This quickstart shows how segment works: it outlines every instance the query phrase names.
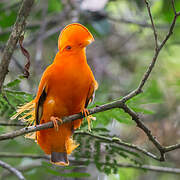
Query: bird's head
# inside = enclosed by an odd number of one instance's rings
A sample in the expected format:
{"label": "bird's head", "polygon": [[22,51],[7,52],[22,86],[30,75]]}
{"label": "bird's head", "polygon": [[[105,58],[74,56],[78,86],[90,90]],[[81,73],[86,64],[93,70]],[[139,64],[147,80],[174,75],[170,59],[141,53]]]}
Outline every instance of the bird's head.
{"label": "bird's head", "polygon": [[88,30],[87,28],[82,25],[78,23],[74,23],[69,25],[68,25],[64,28],[60,34],[58,41],[58,47],[60,52],[65,51],[71,51],[85,48],[87,46],[92,42],[94,41],[94,39],[92,35]]}

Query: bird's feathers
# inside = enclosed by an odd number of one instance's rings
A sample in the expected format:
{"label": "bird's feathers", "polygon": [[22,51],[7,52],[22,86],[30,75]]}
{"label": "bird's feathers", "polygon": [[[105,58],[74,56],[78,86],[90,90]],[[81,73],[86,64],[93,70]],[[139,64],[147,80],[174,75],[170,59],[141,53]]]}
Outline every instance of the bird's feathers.
{"label": "bird's feathers", "polygon": [[[50,121],[52,116],[60,119],[66,116],[81,112],[87,107],[89,103],[93,101],[95,91],[98,87],[98,85],[89,66],[88,65],[86,60],[85,47],[93,41],[94,39],[91,33],[85,27],[77,23],[67,25],[61,33],[58,40],[58,45],[59,51],[56,55],[54,61],[45,71],[42,76],[36,97],[34,100],[18,108],[17,113],[11,118],[13,119],[21,115],[20,119],[23,119],[32,125],[37,125],[48,122]],[[37,142],[46,154],[51,154],[51,162],[60,165],[68,165],[69,162],[66,155],[69,154],[80,144],[76,144],[71,137],[75,129],[80,127],[82,119],[78,119],[78,120],[60,125],[58,131],[52,128],[39,131],[28,135],[28,137],[37,139]]]}
{"label": "bird's feathers", "polygon": [[47,96],[47,94],[45,88],[44,86],[44,88],[41,95],[40,96],[37,103],[36,104],[36,114],[35,118],[36,122],[36,125],[39,125],[40,123],[41,118],[43,113],[43,105],[45,100]]}

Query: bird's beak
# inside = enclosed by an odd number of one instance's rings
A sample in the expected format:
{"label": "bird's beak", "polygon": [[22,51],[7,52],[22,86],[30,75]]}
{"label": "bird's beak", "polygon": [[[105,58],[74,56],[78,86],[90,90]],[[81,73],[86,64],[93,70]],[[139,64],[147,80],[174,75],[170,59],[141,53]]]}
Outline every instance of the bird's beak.
{"label": "bird's beak", "polygon": [[93,37],[91,37],[91,38],[85,41],[84,46],[85,47],[89,45],[90,44],[95,41]]}

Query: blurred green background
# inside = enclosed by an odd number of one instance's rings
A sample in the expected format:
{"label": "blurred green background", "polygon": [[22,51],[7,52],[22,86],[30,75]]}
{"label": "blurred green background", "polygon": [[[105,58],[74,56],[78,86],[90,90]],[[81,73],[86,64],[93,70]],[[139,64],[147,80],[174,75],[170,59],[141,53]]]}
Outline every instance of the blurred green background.
{"label": "blurred green background", "polygon": [[[31,56],[31,60],[30,75],[29,79],[22,78],[23,67],[26,61],[18,46],[13,55],[9,69],[0,98],[0,122],[18,123],[18,121],[9,121],[10,117],[14,114],[17,106],[29,101],[35,96],[41,76],[46,67],[52,63],[54,57],[57,52],[57,42],[59,34],[65,25],[74,22],[78,22],[86,26],[95,37],[95,42],[87,48],[87,60],[99,84],[99,88],[96,94],[95,104],[91,106],[103,104],[120,98],[137,87],[145,71],[152,59],[155,47],[154,39],[150,21],[144,1],[140,0],[40,0],[35,3],[28,19],[25,34],[24,46],[29,52]],[[70,166],[66,168],[52,166],[49,162],[41,159],[21,158],[4,158],[0,155],[0,159],[8,163],[21,170],[27,179],[34,180],[42,179],[47,180],[65,179],[114,180],[138,180],[145,179],[152,180],[156,179],[160,180],[179,179],[179,176],[170,174],[118,167],[117,163],[126,162],[139,165],[146,164],[180,168],[180,161],[179,150],[173,151],[167,154],[166,158],[166,162],[161,163],[138,154],[134,154],[126,150],[100,141],[87,136],[75,135],[76,140],[81,144],[70,157],[72,161]],[[129,106],[135,111],[141,114],[143,120],[163,145],[171,145],[180,142],[180,27],[180,19],[179,17],[173,34],[164,47],[159,56],[156,66],[153,70],[152,74],[144,89],[144,93],[134,98],[128,102]],[[136,125],[127,114],[120,110],[112,110],[95,115],[98,119],[93,122],[92,132],[98,134],[109,136],[115,136],[127,142],[136,144],[152,152],[157,153],[153,145],[148,140],[146,136]],[[16,0],[0,0],[0,56],[14,24],[20,5],[22,1]],[[150,0],[152,13],[157,30],[159,42],[163,40],[169,29],[173,16],[173,11],[171,5],[171,0]],[[0,142],[0,153],[25,153],[43,155],[43,153],[36,143],[23,137],[19,137],[15,139]],[[10,175],[0,167],[1,178],[11,180],[16,179],[16,177]],[[21,127],[10,127],[0,126],[0,134],[12,131]],[[175,0],[176,11],[180,11],[180,1]],[[81,129],[87,131],[87,123],[84,121]],[[81,160],[87,163],[80,164]],[[109,162],[114,165],[108,165]]]}

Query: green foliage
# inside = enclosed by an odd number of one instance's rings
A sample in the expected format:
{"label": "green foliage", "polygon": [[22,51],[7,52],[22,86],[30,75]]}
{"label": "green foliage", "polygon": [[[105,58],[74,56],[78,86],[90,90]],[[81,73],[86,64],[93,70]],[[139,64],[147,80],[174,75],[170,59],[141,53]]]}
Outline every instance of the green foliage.
{"label": "green foliage", "polygon": [[[97,139],[87,135],[83,136],[80,134],[75,134],[75,138],[78,143],[80,143],[80,145],[74,153],[74,155],[77,161],[83,160],[86,164],[87,165],[91,163],[94,163],[99,171],[109,174],[116,173],[118,169],[118,165],[117,160],[122,162],[132,162],[130,163],[141,165],[144,161],[142,157],[137,153],[126,148],[121,147],[114,144],[108,143],[105,141]],[[96,128],[94,129],[93,130],[93,134],[99,135],[103,137],[108,137],[112,138],[113,137],[107,134],[108,130],[104,128]]]}
{"label": "green foliage", "polygon": [[53,13],[51,12],[55,13],[53,12],[58,12],[62,10],[63,8],[63,4],[62,6],[61,0],[48,0],[48,12]]}
{"label": "green foliage", "polygon": [[[171,22],[174,15],[172,7],[172,1],[167,0],[165,1],[165,0],[161,2],[163,2],[162,7],[162,14],[165,21],[170,22]],[[176,10],[177,12],[180,11],[180,1],[174,1],[175,3]]]}
{"label": "green foliage", "polygon": [[21,81],[20,77],[19,79],[16,79],[3,86],[3,89],[1,94],[0,95],[0,116],[5,116],[3,117],[9,118],[14,114],[17,107],[17,106],[22,105],[32,100],[32,95],[27,93],[15,90],[19,85]]}
{"label": "green foliage", "polygon": [[1,12],[0,15],[0,27],[2,28],[6,28],[13,25],[16,19],[17,13],[16,11],[12,11],[7,13],[8,12],[3,11],[5,12]]}
{"label": "green foliage", "polygon": [[152,80],[151,82],[144,92],[137,96],[136,96],[128,101],[127,104],[128,105],[136,112],[144,114],[154,114],[154,111],[149,109],[145,108],[148,104],[159,104],[163,102],[163,95],[161,90],[156,80]]}
{"label": "green foliage", "polygon": [[[17,15],[17,10],[15,9],[10,10],[12,11],[4,10],[2,9],[5,8],[4,4],[6,3],[1,3],[0,6],[0,28],[1,30],[5,30],[12,26],[13,26],[14,22],[15,22]],[[6,42],[8,38],[10,33],[8,31],[7,33],[3,33],[1,34],[0,32],[0,42],[2,41],[4,43]]]}
{"label": "green foliage", "polygon": [[121,109],[111,109],[113,110],[106,111],[102,113],[98,113],[94,115],[97,119],[96,121],[93,121],[93,127],[96,127],[98,124],[105,125],[105,126],[112,122],[112,120],[117,120],[118,122],[131,125],[135,123],[132,121],[130,116]]}
{"label": "green foliage", "polygon": [[[136,163],[141,164],[142,158],[138,154],[134,152],[115,145],[107,144],[107,143],[97,139],[93,139],[87,136],[86,137],[79,135],[75,135],[75,137],[80,144],[81,144],[78,148],[74,153],[76,160],[81,160],[81,159],[85,160],[84,165],[89,165],[93,160],[98,170],[107,174],[115,173],[118,171],[117,158],[123,160],[128,161],[132,163]],[[32,100],[32,95],[22,92],[16,90],[21,82],[20,78],[14,80],[3,86],[3,92],[0,97],[1,107],[1,115],[9,117],[13,114],[14,110],[17,105],[22,104],[31,100]],[[133,122],[122,110],[118,109],[113,109],[115,110],[105,112],[103,113],[99,113],[100,116],[97,116],[98,121],[94,121],[98,124],[101,123],[105,125],[111,122],[112,119],[108,119],[111,118],[115,119],[119,122],[129,124]],[[88,177],[91,175],[87,173],[73,172],[59,172],[59,169],[55,169],[45,163],[43,166],[46,172],[53,175],[57,176],[68,177],[77,177],[75,178],[84,177]],[[94,128],[93,133],[103,136],[113,138],[107,134],[110,132],[105,128]],[[36,173],[36,169],[35,171],[29,171],[28,176],[33,176],[34,173]],[[88,129],[86,122],[84,128]],[[8,98],[4,100],[4,94]],[[5,129],[4,128],[0,130],[2,133]],[[26,152],[30,151],[24,147]],[[96,127],[95,123],[93,127]],[[98,103],[101,104],[103,103]],[[103,153],[103,158],[102,156]],[[67,167],[70,168],[72,167]]]}

